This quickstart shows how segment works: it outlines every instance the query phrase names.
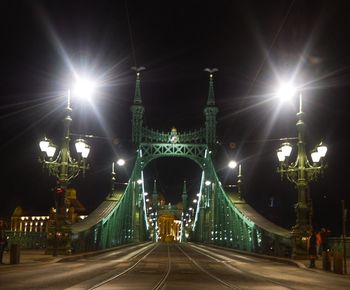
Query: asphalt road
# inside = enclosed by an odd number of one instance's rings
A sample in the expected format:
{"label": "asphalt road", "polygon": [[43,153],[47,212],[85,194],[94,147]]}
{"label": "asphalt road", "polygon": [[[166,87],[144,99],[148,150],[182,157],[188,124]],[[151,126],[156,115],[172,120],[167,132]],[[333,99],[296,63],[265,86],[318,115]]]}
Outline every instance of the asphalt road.
{"label": "asphalt road", "polygon": [[304,269],[291,265],[272,261],[257,257],[248,256],[232,251],[191,244],[159,244],[151,244],[135,245],[91,257],[62,262],[38,263],[0,267],[0,289],[150,289],[251,289],[350,289],[350,277],[319,271]]}

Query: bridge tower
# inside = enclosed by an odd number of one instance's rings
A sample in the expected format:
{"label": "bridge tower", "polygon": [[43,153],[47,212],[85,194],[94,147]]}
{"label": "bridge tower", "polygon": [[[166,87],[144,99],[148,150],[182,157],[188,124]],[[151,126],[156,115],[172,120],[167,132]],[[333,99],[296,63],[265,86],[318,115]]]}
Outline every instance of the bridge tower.
{"label": "bridge tower", "polygon": [[181,241],[185,242],[186,240],[186,236],[185,227],[186,223],[188,223],[189,216],[188,209],[188,197],[186,185],[186,180],[184,180],[183,187],[182,200],[183,208],[182,212],[181,235]]}
{"label": "bridge tower", "polygon": [[211,149],[215,144],[217,140],[216,139],[216,124],[217,126],[216,116],[218,112],[218,109],[215,105],[214,85],[213,82],[213,73],[214,73],[219,70],[215,68],[213,69],[206,68],[205,71],[209,72],[209,90],[208,94],[207,105],[205,109],[204,108],[205,122],[205,136],[206,142]]}
{"label": "bridge tower", "polygon": [[158,221],[158,215],[157,211],[158,207],[158,196],[156,180],[154,180],[153,187],[152,198],[152,202],[153,214],[152,218],[154,222],[153,230],[152,235],[152,239],[154,242],[157,241],[157,237]]}
{"label": "bridge tower", "polygon": [[142,104],[141,90],[140,77],[140,72],[146,68],[142,67],[132,67],[132,69],[136,71],[136,83],[133,104],[130,109],[131,109],[132,115],[132,140],[133,144],[137,146],[140,144],[142,136],[143,117],[144,113],[144,108]]}

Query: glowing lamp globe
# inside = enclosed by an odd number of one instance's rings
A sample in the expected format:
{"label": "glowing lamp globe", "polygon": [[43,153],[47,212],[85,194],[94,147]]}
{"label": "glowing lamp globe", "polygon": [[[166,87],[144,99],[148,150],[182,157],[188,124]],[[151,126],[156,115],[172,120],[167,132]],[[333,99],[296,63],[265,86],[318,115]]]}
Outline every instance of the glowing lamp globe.
{"label": "glowing lamp globe", "polygon": [[228,167],[232,169],[236,168],[237,166],[237,162],[232,160],[228,163]]}
{"label": "glowing lamp globe", "polygon": [[284,101],[288,101],[289,100],[296,94],[296,90],[294,86],[290,83],[283,83],[285,84],[281,84],[277,92],[277,97]]}

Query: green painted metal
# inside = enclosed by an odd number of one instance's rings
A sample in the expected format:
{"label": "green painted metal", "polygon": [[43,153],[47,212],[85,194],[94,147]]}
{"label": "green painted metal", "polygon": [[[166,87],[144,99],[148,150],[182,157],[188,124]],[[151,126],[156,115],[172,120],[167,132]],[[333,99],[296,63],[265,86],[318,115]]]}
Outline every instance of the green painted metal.
{"label": "green painted metal", "polygon": [[191,159],[197,163],[201,168],[205,160],[204,154],[207,149],[207,145],[201,144],[177,144],[153,143],[155,144],[149,143],[142,143],[140,146],[140,150],[142,150],[143,156],[141,163],[142,168],[145,168],[148,163],[153,160],[157,158],[164,157],[182,157]]}
{"label": "green painted metal", "polygon": [[133,68],[137,73],[134,99],[133,104],[130,109],[132,113],[132,141],[134,144],[138,144],[141,142],[142,136],[142,128],[143,122],[144,108],[142,104],[141,90],[140,77],[140,72],[144,69],[143,67],[137,68]]}
{"label": "green painted metal", "polygon": [[143,180],[143,173],[141,169],[142,152],[138,150],[138,155],[129,181],[124,193],[113,192],[109,195],[104,203],[98,208],[85,220],[72,226],[73,236],[73,247],[76,252],[109,248],[118,245],[127,243],[144,241],[148,239],[148,225],[146,219],[146,213],[143,182],[139,185],[138,180]]}
{"label": "green painted metal", "polygon": [[[211,148],[215,145],[216,139],[216,116],[218,112],[218,108],[215,105],[215,100],[213,78],[213,73],[217,71],[217,69],[205,69],[210,73],[209,80],[209,89],[207,101],[207,106],[204,110],[205,122],[205,127],[188,132],[178,133],[178,138],[176,142],[186,144],[206,144]],[[132,117],[132,142],[137,148],[142,143],[166,143],[171,142],[171,132],[163,132],[143,127],[143,122],[144,108],[142,105],[140,78],[140,74],[138,69],[134,68],[137,72],[134,100],[132,107],[131,105]]]}

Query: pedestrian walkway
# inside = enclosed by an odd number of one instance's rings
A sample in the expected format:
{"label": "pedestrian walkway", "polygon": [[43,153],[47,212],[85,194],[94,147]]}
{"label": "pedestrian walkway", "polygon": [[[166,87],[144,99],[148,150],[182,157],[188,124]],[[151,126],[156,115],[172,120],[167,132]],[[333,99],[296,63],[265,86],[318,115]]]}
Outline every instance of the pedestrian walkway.
{"label": "pedestrian walkway", "polygon": [[[20,253],[20,264],[24,264],[40,262],[53,262],[60,259],[58,258],[60,257],[54,257],[51,255],[45,254],[45,250],[44,249],[40,249],[38,250],[21,250]],[[8,251],[4,253],[3,258],[3,264],[6,265],[10,265],[10,251]]]}
{"label": "pedestrian walkway", "polygon": [[[319,258],[315,260],[315,268],[309,268],[310,262],[309,260],[296,260],[295,263],[298,264],[302,264],[297,266],[302,267],[303,267],[307,268],[311,270],[319,270],[323,271],[324,266],[323,264],[322,257]],[[346,274],[350,276],[350,259],[348,256],[346,263],[347,261],[347,272]],[[334,261],[333,257],[331,257],[330,271],[326,271],[329,272],[334,272]]]}

